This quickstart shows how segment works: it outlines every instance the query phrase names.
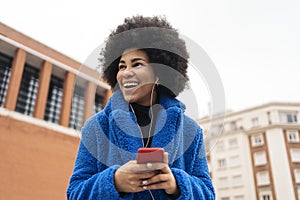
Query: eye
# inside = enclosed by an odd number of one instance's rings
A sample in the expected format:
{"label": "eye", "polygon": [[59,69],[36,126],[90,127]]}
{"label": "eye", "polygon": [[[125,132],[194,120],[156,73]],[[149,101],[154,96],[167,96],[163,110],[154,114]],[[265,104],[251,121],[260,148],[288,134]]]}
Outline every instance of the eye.
{"label": "eye", "polygon": [[138,62],[136,63],[134,63],[133,67],[141,67],[146,66],[144,63]]}
{"label": "eye", "polygon": [[121,64],[121,65],[118,66],[118,69],[121,71],[126,69],[127,68],[126,65]]}

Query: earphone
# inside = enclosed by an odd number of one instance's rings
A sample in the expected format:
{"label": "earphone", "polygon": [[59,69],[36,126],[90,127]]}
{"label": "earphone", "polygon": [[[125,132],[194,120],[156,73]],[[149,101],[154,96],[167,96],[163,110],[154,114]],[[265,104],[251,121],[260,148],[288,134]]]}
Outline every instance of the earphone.
{"label": "earphone", "polygon": [[156,76],[155,86],[156,84],[157,86],[159,79],[160,78]]}

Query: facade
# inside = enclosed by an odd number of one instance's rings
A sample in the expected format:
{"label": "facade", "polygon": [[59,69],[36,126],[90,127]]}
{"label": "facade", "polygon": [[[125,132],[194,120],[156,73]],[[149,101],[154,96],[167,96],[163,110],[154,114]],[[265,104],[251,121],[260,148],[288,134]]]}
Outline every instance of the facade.
{"label": "facade", "polygon": [[[250,200],[254,199],[261,200],[279,200],[283,199],[296,200],[300,200],[300,141],[299,137],[300,129],[300,103],[270,103],[237,112],[232,112],[226,113],[224,117],[220,116],[213,118],[219,122],[211,126],[211,118],[207,117],[199,120],[199,124],[203,127],[205,133],[211,131],[205,138],[209,156],[209,163],[212,177],[218,200]],[[215,127],[223,127],[221,134],[214,132]]]}
{"label": "facade", "polygon": [[103,108],[111,94],[109,86],[100,80],[99,73],[64,55],[25,35],[1,23],[0,24],[0,153],[0,199],[65,199],[65,193],[73,167],[80,137],[80,129],[84,121]]}

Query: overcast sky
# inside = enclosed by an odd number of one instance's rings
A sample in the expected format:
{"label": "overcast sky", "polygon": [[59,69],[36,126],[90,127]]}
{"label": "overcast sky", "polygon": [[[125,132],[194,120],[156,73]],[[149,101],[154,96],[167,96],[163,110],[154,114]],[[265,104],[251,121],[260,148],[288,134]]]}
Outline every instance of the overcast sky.
{"label": "overcast sky", "polygon": [[[211,0],[207,1],[171,0],[159,0],[143,1],[139,0],[121,1],[104,1],[96,0],[92,1],[60,0],[43,1],[25,0],[8,0],[1,3],[0,21],[5,24],[35,39],[80,62],[84,62],[93,50],[98,46],[102,44],[112,29],[122,22],[125,17],[139,14],[147,16],[158,15],[164,15],[176,29],[202,47],[213,62],[221,78],[225,91],[227,109],[239,110],[274,101],[300,102],[300,0],[237,0],[221,1]],[[206,113],[209,93],[207,88],[203,93],[203,97],[199,106],[200,116]],[[192,81],[192,86],[198,84]],[[199,100],[201,95],[197,94]]]}

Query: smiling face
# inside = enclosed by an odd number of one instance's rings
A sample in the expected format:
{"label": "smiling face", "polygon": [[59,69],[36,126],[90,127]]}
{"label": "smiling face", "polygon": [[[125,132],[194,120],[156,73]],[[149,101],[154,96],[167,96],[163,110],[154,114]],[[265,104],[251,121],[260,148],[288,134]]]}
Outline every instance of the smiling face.
{"label": "smiling face", "polygon": [[[126,50],[122,55],[118,66],[119,70],[116,77],[125,100],[130,103],[137,103],[141,105],[148,106],[152,104],[156,101],[156,92],[153,88],[155,83],[156,77],[154,73],[153,69],[149,64],[149,59],[145,51],[139,50]],[[152,89],[153,91],[153,98],[151,101],[151,97]]]}

